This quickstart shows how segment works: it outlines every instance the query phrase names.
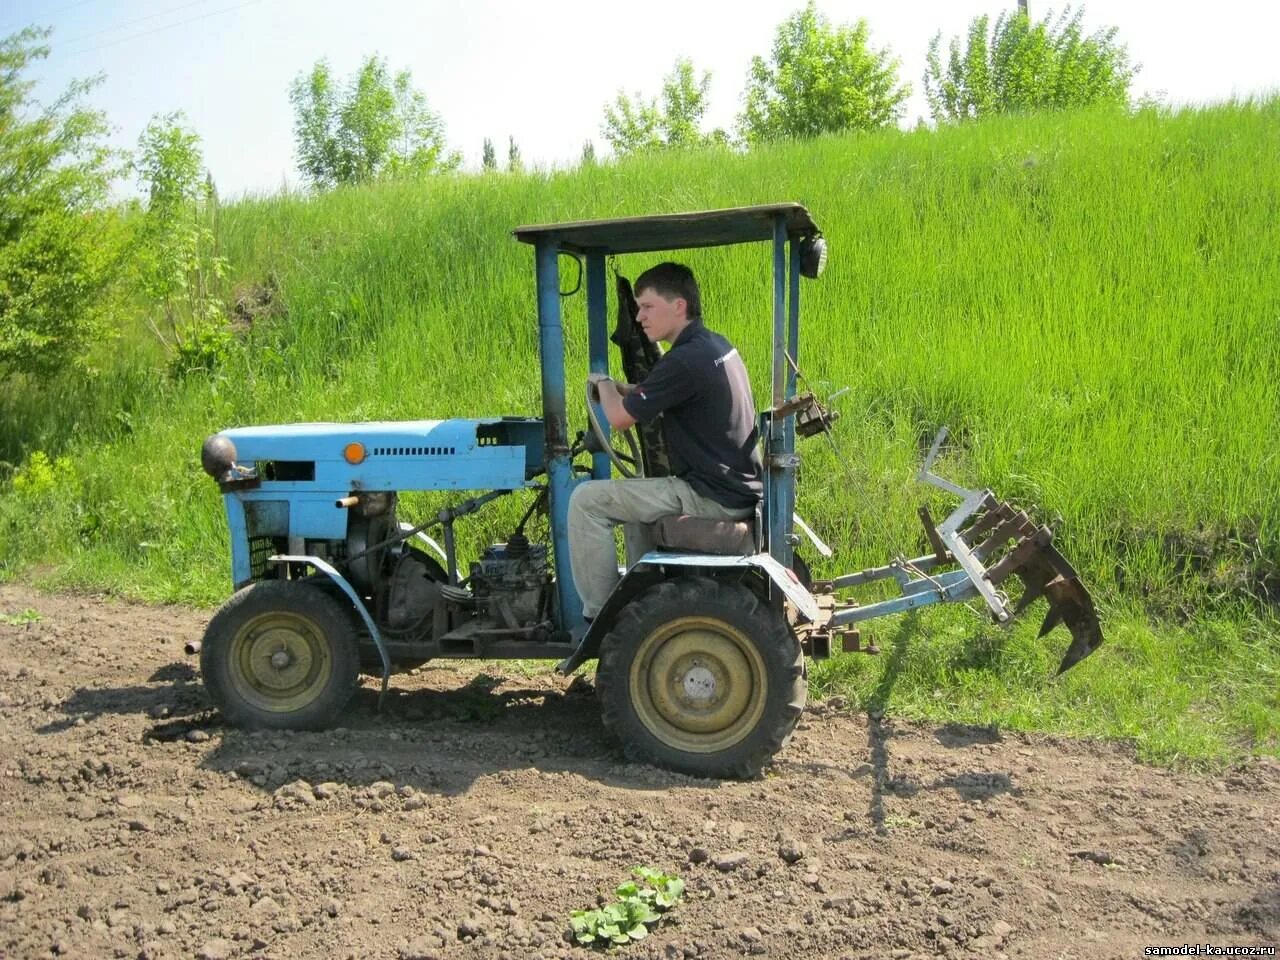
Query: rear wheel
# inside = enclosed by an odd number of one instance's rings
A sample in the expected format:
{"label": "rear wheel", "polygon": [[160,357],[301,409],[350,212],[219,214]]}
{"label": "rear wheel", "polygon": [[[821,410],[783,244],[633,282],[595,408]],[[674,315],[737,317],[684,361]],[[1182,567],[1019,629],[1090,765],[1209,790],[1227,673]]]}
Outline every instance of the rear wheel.
{"label": "rear wheel", "polygon": [[605,725],[620,739],[628,757],[699,776],[753,778],[789,740],[807,697],[802,651],[781,613],[770,609],[745,587],[696,576],[657,584],[624,607],[603,643],[596,683]]}
{"label": "rear wheel", "polygon": [[228,724],[250,728],[283,729],[315,729],[329,726],[347,704],[357,685],[358,654],[353,620],[346,607],[319,587],[302,581],[269,580],[255,583],[233,595],[209,622],[201,648],[201,671],[206,688]]}

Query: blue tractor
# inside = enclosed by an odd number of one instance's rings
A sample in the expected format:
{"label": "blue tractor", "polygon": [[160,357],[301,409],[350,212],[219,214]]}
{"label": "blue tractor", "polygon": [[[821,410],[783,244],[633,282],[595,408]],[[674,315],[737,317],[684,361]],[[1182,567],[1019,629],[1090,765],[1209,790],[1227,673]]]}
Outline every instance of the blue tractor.
{"label": "blue tractor", "polygon": [[[1093,605],[1077,574],[1052,545],[1052,532],[987,490],[967,491],[929,473],[940,437],[919,476],[960,497],[957,509],[937,525],[921,510],[932,553],[815,583],[794,550],[800,529],[825,556],[831,554],[796,514],[796,439],[828,430],[834,418],[812,394],[797,392],[800,278],[816,278],[826,264],[826,240],[804,206],[787,203],[712,211],[519,227],[514,237],[534,247],[542,398],[541,417],[514,416],[368,423],[313,423],[227,429],[205,441],[201,462],[225,495],[235,593],[211,618],[201,648],[202,681],[228,724],[257,728],[324,728],[340,717],[364,669],[381,675],[384,696],[391,673],[436,658],[555,658],[564,674],[598,658],[596,685],[604,722],[634,759],[705,777],[754,777],[786,743],[806,702],[805,655],[826,656],[834,640],[860,650],[856,622],[938,603],[980,599],[997,622],[1007,622],[1038,596],[1051,606],[1041,634],[1064,621],[1073,636],[1059,673],[1089,654],[1103,639]],[[673,515],[655,524],[657,549],[629,559],[622,578],[601,614],[586,625],[569,565],[566,512],[575,483],[614,474],[660,476],[667,468],[660,429],[637,428],[613,438],[589,391],[583,396],[588,430],[572,436],[564,369],[561,264],[572,258],[585,278],[590,371],[609,372],[611,342],[617,345],[626,379],[636,383],[660,355],[635,325],[630,286],[615,274],[616,329],[607,329],[608,264],[615,255],[768,242],[773,275],[772,397],[759,419],[766,485],[755,522],[724,523]],[[527,509],[511,534],[460,570],[454,525],[502,496],[528,499]],[[420,521],[402,519],[397,496],[402,491],[458,491],[457,500]],[[842,591],[876,580],[895,580],[902,595],[866,605],[839,599]],[[530,542],[525,526],[536,511],[547,515],[550,543]],[[1024,585],[1015,607],[1001,587],[1015,575]]]}

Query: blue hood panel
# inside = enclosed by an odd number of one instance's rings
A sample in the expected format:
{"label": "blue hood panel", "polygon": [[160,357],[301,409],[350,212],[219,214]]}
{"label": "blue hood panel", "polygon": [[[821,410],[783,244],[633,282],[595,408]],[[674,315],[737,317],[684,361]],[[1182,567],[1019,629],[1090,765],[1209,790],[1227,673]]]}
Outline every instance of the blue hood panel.
{"label": "blue hood panel", "polygon": [[[462,419],[355,423],[305,423],[237,428],[222,431],[236,446],[239,462],[247,464],[256,460],[327,460],[342,461],[344,448],[351,442],[362,442],[372,457],[374,449],[422,448],[451,448],[459,454],[477,446],[477,428],[482,425],[503,423],[500,418],[485,420]],[[508,421],[512,423],[537,423],[540,431],[540,421]]]}
{"label": "blue hood panel", "polygon": [[[313,479],[274,481],[264,475],[261,489],[244,495],[255,500],[274,491],[291,490],[299,493],[377,490],[515,489],[543,470],[544,422],[533,418],[490,418],[356,423],[306,423],[238,428],[221,431],[236,446],[236,461],[247,468],[265,462],[314,463]],[[344,458],[344,448],[355,441],[365,446],[365,461],[350,465]]]}

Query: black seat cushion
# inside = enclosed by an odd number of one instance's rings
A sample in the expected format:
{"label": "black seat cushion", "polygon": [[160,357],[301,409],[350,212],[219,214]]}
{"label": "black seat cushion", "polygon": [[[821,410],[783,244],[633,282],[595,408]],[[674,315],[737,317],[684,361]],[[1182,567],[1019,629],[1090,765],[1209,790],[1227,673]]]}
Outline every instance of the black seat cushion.
{"label": "black seat cushion", "polygon": [[715,520],[685,515],[670,515],[658,519],[654,525],[654,538],[657,545],[665,549],[684,550],[723,555],[746,555],[755,553],[753,524],[748,521]]}

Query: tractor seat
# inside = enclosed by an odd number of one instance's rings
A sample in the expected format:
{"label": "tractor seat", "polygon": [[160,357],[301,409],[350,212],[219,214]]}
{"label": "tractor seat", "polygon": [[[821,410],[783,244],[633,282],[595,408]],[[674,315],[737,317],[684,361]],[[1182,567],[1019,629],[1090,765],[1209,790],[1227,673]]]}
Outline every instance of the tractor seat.
{"label": "tractor seat", "polygon": [[661,548],[673,550],[682,550],[713,554],[741,556],[756,553],[755,518],[737,521],[709,519],[684,515],[669,515],[659,518],[653,525],[654,542]]}

